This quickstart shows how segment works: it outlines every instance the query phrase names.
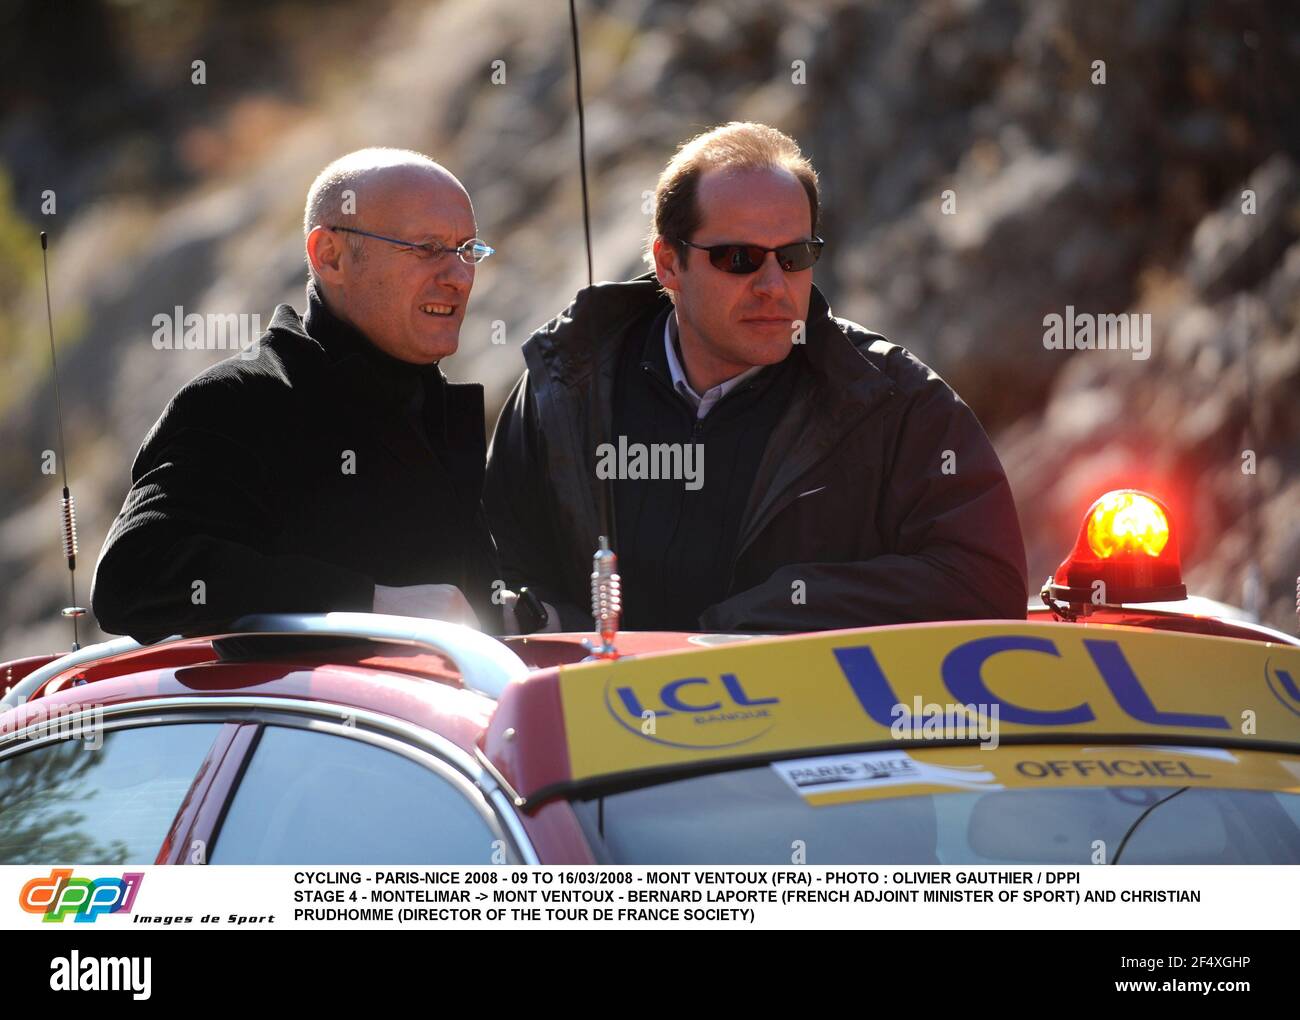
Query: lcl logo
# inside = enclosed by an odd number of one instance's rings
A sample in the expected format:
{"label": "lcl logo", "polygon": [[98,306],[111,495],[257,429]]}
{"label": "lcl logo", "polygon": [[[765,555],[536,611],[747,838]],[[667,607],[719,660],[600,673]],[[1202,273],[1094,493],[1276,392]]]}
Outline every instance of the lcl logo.
{"label": "lcl logo", "polygon": [[644,740],[671,747],[703,749],[719,749],[739,746],[761,737],[773,724],[770,710],[781,702],[779,698],[748,691],[735,673],[724,673],[716,678],[700,676],[677,678],[658,686],[644,702],[640,693],[629,686],[606,686],[605,701],[608,712],[620,726]]}
{"label": "lcl logo", "polygon": [[[662,686],[657,694],[661,705],[648,707],[661,719],[677,713],[708,713],[721,711],[725,708],[748,708],[779,703],[779,699],[774,697],[749,697],[734,673],[723,673],[719,684],[706,677],[691,677],[676,679]],[[635,692],[630,687],[620,687],[615,690],[621,702],[633,717],[641,717],[647,709],[642,706]]]}
{"label": "lcl logo", "polygon": [[1271,659],[1265,662],[1265,673],[1268,686],[1275,697],[1283,706],[1296,715],[1300,715],[1300,679],[1293,676],[1288,670],[1281,668],[1271,668]]}

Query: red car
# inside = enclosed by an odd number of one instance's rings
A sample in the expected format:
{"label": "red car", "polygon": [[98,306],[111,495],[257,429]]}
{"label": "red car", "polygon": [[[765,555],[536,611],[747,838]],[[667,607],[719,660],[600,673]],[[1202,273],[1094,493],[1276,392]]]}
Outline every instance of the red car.
{"label": "red car", "polygon": [[738,863],[1300,863],[1300,641],[1183,596],[1175,543],[1160,503],[1140,494],[1119,492],[1094,503],[1075,547],[1023,621],[962,621],[779,636],[628,633],[617,636],[617,658],[590,659],[586,634],[494,639],[458,625],[368,614],[250,616],[223,635],[167,640],[144,648],[126,637],[71,653],[18,660],[0,665],[0,864]]}

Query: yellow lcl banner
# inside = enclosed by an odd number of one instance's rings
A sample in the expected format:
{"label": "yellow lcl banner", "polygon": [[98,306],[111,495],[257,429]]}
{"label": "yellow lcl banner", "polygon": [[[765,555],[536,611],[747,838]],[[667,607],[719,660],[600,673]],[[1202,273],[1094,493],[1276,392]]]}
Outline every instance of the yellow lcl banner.
{"label": "yellow lcl banner", "polygon": [[954,719],[969,719],[969,739],[981,739],[980,720],[1001,739],[1034,735],[1050,741],[1142,738],[1167,743],[1300,746],[1300,647],[1124,627],[1027,621],[961,624],[928,624],[736,642],[694,651],[563,667],[559,680],[573,780],[737,758],[860,746],[923,746],[928,738],[951,736]]}

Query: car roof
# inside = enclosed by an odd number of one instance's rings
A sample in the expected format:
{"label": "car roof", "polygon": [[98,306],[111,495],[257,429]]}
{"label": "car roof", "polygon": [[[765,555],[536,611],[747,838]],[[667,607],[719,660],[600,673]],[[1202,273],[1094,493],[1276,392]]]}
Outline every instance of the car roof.
{"label": "car roof", "polygon": [[[229,653],[218,639],[194,638],[132,648],[53,671],[38,697],[3,718],[3,730],[12,731],[57,713],[179,698],[226,696],[311,703],[326,714],[357,709],[382,713],[438,733],[470,753],[478,751],[522,804],[605,783],[633,782],[703,767],[726,767],[746,759],[825,752],[828,748],[903,746],[880,730],[844,732],[844,708],[828,716],[819,700],[840,698],[853,686],[836,657],[874,655],[904,704],[909,690],[928,697],[953,699],[942,683],[948,659],[962,648],[994,641],[1021,640],[1021,661],[1041,671],[1043,681],[1099,693],[1095,648],[1113,647],[1112,670],[1136,656],[1144,665],[1122,682],[1150,683],[1155,662],[1162,696],[1177,696],[1173,664],[1188,672],[1188,682],[1207,676],[1207,663],[1230,663],[1234,676],[1250,672],[1253,710],[1262,717],[1259,739],[1300,746],[1300,695],[1289,705],[1288,682],[1300,677],[1300,648],[1285,634],[1276,642],[1246,624],[1131,607],[1097,614],[1081,624],[1056,622],[1045,609],[1024,620],[899,625],[806,635],[771,636],[625,632],[619,636],[620,660],[588,663],[583,634],[551,635],[508,640],[524,671],[494,695],[469,688],[451,656],[425,647],[355,640],[331,645],[264,646],[252,656]],[[807,676],[800,737],[753,742],[745,734],[720,749],[643,740],[629,718],[619,718],[619,698],[640,699],[666,720],[656,684],[684,683],[684,691],[733,679],[748,698],[754,693],[744,685],[774,680],[784,692],[792,682],[770,663]],[[1111,719],[1113,733],[1077,727],[1038,733],[1038,737],[1232,743],[1224,733],[1149,726],[1136,728],[1121,714]],[[789,713],[784,705],[799,693],[797,683],[769,713]],[[1034,642],[1058,648],[1058,654],[1034,658]],[[1012,740],[1030,737],[1011,722]],[[1001,685],[997,693],[1014,706],[1014,697]]]}
{"label": "car roof", "polygon": [[1002,743],[1154,744],[1300,753],[1300,648],[1294,644],[1094,622],[1084,625],[1041,619],[922,624],[771,638],[680,653],[556,667],[507,687],[484,736],[482,751],[520,802],[527,803],[779,759],[853,751],[977,744],[978,734],[941,737],[894,726],[934,707],[969,705],[996,709]]}
{"label": "car roof", "polygon": [[[141,701],[237,694],[247,697],[317,702],[323,709],[359,709],[383,713],[439,733],[471,752],[483,734],[496,705],[495,697],[466,687],[464,675],[449,655],[418,647],[378,641],[324,642],[310,639],[284,644],[267,643],[241,648],[207,637],[169,640],[144,647],[127,641],[124,650],[69,664],[61,670],[58,656],[35,656],[8,664],[19,677],[39,666],[51,672],[32,699],[3,718],[3,731],[14,731],[55,714],[123,706]],[[507,642],[529,669],[580,662],[588,653],[585,634],[559,634],[538,638],[517,638]],[[629,656],[665,653],[715,645],[718,640],[745,640],[669,632],[627,632],[620,644]]]}

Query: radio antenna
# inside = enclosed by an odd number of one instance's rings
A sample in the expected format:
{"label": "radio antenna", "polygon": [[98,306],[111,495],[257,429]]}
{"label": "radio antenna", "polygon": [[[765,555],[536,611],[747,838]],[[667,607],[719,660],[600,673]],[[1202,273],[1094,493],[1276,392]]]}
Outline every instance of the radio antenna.
{"label": "radio antenna", "polygon": [[[617,558],[611,547],[613,536],[613,503],[610,492],[611,480],[598,480],[598,509],[601,532],[590,578],[591,582],[592,613],[600,643],[591,649],[592,658],[612,659],[619,657],[614,645],[621,614],[621,580],[617,570]],[[589,200],[585,148],[585,118],[582,87],[579,32],[575,0],[569,0],[569,8],[575,75],[575,86],[579,142],[579,160],[588,282],[588,289],[594,285],[594,279]],[[593,459],[602,434],[598,383],[599,375],[598,360],[594,344],[589,390],[589,431],[593,441]]]}
{"label": "radio antenna", "polygon": [[64,552],[69,570],[70,604],[62,610],[62,616],[71,619],[73,630],[72,651],[79,650],[78,618],[87,614],[86,610],[77,605],[75,574],[78,545],[76,526],[75,504],[69,488],[66,448],[53,326],[48,267],[48,238],[46,232],[42,231],[40,237],[51,359],[52,377],[55,396],[59,448],[58,453],[63,479],[61,505],[62,535]]}
{"label": "radio antenna", "polygon": [[579,161],[587,264],[588,286],[593,285],[594,279],[586,161],[585,154],[585,119],[581,72],[579,32],[575,0],[569,0],[569,6],[575,73],[575,86],[579,142]]}

